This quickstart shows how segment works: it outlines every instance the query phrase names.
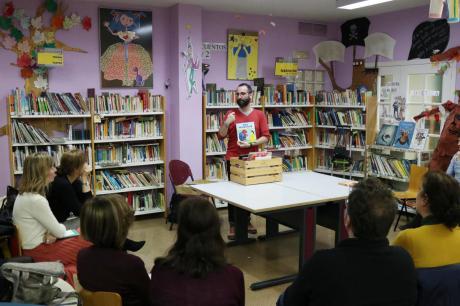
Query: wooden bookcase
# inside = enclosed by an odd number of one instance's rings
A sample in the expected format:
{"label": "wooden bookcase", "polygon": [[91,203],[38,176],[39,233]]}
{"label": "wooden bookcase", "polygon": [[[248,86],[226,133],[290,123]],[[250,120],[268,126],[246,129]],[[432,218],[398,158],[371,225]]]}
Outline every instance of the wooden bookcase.
{"label": "wooden bookcase", "polygon": [[[81,102],[86,104],[86,112],[76,112],[69,108],[65,110],[65,103],[48,99],[48,104],[63,108],[62,113],[42,111],[47,107],[37,110],[38,105],[43,106],[43,102],[28,105],[23,95],[21,100],[18,91],[7,97],[8,113],[7,127],[9,138],[9,153],[12,185],[17,186],[22,172],[21,166],[25,156],[33,152],[42,151],[51,153],[57,166],[62,152],[75,148],[84,149],[87,161],[92,167],[92,189],[95,195],[110,194],[123,194],[135,210],[135,216],[156,213],[165,213],[166,177],[166,147],[165,98],[144,93],[143,96],[122,97],[118,95],[94,96],[94,90],[88,90],[88,99],[81,98]],[[50,141],[45,142],[36,140],[33,144],[19,139],[17,131],[22,128],[39,129],[48,136]],[[73,140],[82,129],[87,131],[81,133],[84,139]],[[109,109],[110,105],[119,105],[114,109]],[[148,152],[155,152],[154,156],[146,154]],[[131,109],[127,109],[125,105],[132,105]],[[107,160],[100,160],[103,155]],[[102,104],[106,109],[102,109]]]}

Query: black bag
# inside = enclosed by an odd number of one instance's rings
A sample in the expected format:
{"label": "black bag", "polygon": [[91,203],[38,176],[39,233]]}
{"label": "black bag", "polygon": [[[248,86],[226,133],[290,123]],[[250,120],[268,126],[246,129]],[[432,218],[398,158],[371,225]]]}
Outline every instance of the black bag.
{"label": "black bag", "polygon": [[342,146],[335,146],[334,150],[331,162],[332,162],[333,169],[339,171],[344,171],[349,170],[350,167],[352,163],[352,161],[349,155],[348,154],[346,147]]}
{"label": "black bag", "polygon": [[187,198],[187,197],[188,196],[175,193],[173,193],[169,206],[169,212],[167,218],[167,222],[171,223],[171,225],[170,229],[172,229],[173,224],[178,222],[178,215],[180,204],[181,202]]}
{"label": "black bag", "polygon": [[15,230],[12,219],[13,209],[15,200],[20,191],[11,186],[7,186],[7,197],[3,200],[2,205],[0,209],[0,236],[6,236],[13,235]]}

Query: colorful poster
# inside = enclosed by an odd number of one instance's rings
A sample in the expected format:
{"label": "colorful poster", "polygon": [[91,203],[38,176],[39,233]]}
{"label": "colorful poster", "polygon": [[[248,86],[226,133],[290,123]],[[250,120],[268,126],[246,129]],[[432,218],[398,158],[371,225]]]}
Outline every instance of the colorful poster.
{"label": "colorful poster", "polygon": [[190,35],[187,38],[187,49],[181,53],[184,59],[184,71],[186,83],[187,93],[187,100],[191,97],[193,93],[197,94],[196,73],[200,66],[200,62],[196,56],[194,56],[192,41]]}
{"label": "colorful poster", "polygon": [[413,149],[420,150],[424,150],[425,148],[426,142],[429,136],[429,132],[428,129],[422,128],[416,128],[414,133],[413,136],[410,147]]}
{"label": "colorful poster", "polygon": [[99,15],[100,47],[100,62],[101,88],[124,88],[128,87],[147,88],[153,88],[152,38],[152,12],[148,11],[119,10],[103,8],[99,8]]}
{"label": "colorful poster", "polygon": [[227,45],[227,52],[228,56],[227,63],[227,79],[232,80],[252,80],[257,77],[258,61],[258,32],[248,32],[236,30],[229,30]]}

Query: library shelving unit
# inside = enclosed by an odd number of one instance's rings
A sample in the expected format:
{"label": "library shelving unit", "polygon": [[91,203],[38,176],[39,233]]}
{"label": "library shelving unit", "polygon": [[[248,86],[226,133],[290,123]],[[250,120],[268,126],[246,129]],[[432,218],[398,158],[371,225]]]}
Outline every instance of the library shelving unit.
{"label": "library shelving unit", "polygon": [[137,215],[165,212],[165,198],[166,190],[165,177],[166,138],[164,109],[165,103],[164,97],[151,95],[147,91],[135,96],[121,96],[117,94],[108,94],[96,97],[92,88],[88,93],[88,100],[79,95],[46,93],[39,97],[28,96],[16,89],[8,98],[8,122],[11,174],[11,180],[16,186],[22,172],[22,166],[25,156],[33,152],[42,151],[49,153],[57,166],[64,151],[75,148],[81,149],[85,152],[87,161],[92,167],[92,189],[96,195],[120,193],[125,196]]}
{"label": "library shelving unit", "polygon": [[[348,90],[342,93],[336,92],[319,92],[315,97],[315,162],[316,162],[314,170],[318,172],[342,176],[348,176],[355,179],[364,178],[366,175],[367,162],[366,155],[368,145],[372,143],[375,132],[376,101],[375,97],[363,95],[358,96],[354,91]],[[344,147],[348,153],[352,161],[351,170],[333,169],[331,161],[336,146]]]}

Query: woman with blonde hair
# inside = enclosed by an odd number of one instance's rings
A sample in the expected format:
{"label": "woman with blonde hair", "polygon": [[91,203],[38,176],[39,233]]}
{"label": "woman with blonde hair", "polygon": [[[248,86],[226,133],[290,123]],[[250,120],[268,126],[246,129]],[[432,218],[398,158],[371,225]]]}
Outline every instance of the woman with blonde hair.
{"label": "woman with blonde hair", "polygon": [[118,195],[107,195],[93,198],[87,201],[81,211],[81,233],[84,238],[92,242],[93,246],[81,250],[78,255],[77,260],[78,279],[83,288],[93,291],[103,291],[116,292],[121,295],[124,306],[147,306],[151,305],[149,290],[149,278],[143,262],[140,258],[123,250],[129,229],[134,219],[134,214],[124,198]]}
{"label": "woman with blonde hair", "polygon": [[56,170],[53,164],[52,158],[46,153],[34,153],[25,158],[19,193],[15,201],[13,212],[13,220],[18,229],[20,236],[24,256],[31,256],[36,262],[47,261],[60,261],[65,265],[74,265],[76,262],[76,255],[80,249],[90,245],[90,243],[78,237],[57,240],[60,238],[64,238],[66,233],[66,227],[58,222],[51,210],[48,201],[45,196],[48,186],[54,179]]}

